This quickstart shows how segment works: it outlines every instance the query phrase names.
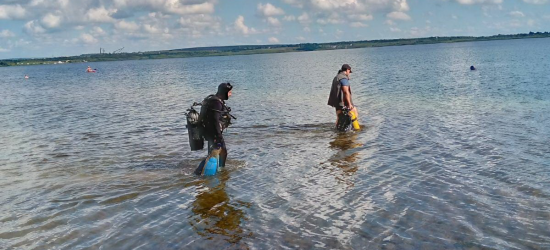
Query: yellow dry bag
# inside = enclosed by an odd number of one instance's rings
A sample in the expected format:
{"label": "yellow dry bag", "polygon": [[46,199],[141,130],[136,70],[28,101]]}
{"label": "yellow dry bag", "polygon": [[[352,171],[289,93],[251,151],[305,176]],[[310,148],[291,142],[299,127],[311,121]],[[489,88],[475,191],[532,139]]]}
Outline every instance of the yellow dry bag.
{"label": "yellow dry bag", "polygon": [[358,121],[358,117],[356,116],[355,112],[349,111],[349,113],[352,123],[352,127],[353,125],[354,130],[360,130],[360,126]]}

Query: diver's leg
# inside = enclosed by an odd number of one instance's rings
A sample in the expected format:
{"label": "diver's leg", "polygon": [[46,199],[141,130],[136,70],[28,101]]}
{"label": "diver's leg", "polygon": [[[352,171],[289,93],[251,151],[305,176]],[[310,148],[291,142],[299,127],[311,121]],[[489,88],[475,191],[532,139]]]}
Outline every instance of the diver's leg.
{"label": "diver's leg", "polygon": [[225,167],[225,165],[227,158],[227,151],[225,143],[223,143],[222,148],[219,155],[220,163],[220,167]]}

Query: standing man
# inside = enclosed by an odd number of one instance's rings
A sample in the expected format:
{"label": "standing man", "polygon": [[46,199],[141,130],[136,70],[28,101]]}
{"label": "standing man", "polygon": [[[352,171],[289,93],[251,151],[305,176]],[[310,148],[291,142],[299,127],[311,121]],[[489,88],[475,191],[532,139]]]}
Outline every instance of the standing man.
{"label": "standing man", "polygon": [[327,104],[335,108],[337,117],[336,124],[338,127],[339,117],[345,107],[346,108],[355,114],[355,117],[357,120],[358,114],[357,108],[353,105],[352,98],[352,94],[349,81],[351,77],[349,77],[352,72],[351,67],[347,64],[343,64],[341,68],[338,72],[336,76],[333,80],[332,85]]}
{"label": "standing man", "polygon": [[221,166],[224,166],[227,155],[226,147],[222,133],[231,123],[231,115],[228,113],[232,110],[225,105],[225,100],[228,100],[230,96],[231,98],[233,85],[232,87],[230,83],[221,83],[218,87],[218,92],[214,95],[210,95],[203,100],[199,120],[201,120],[204,127],[203,136],[208,142],[208,153],[210,154],[214,147],[221,148],[220,158]]}

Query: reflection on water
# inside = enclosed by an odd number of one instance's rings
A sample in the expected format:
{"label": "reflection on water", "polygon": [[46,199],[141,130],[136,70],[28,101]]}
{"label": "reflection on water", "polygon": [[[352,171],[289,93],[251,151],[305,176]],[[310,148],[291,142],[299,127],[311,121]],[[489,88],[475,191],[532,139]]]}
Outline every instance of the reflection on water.
{"label": "reflection on water", "polygon": [[[550,217],[549,156],[550,87],[548,83],[549,39],[526,39],[522,40],[409,46],[262,55],[113,62],[96,63],[101,73],[87,74],[76,64],[0,68],[0,223],[0,249],[337,249],[550,249],[549,225]],[[215,177],[204,178],[192,175],[199,161],[204,159],[205,151],[189,151],[184,112],[192,102],[214,91],[221,80],[234,81],[238,94],[229,101],[239,119],[226,131],[229,150],[228,166]],[[334,111],[325,102],[333,75],[343,59],[359,70],[354,77],[354,100],[362,109],[360,121],[368,129],[355,133],[338,134],[334,132]],[[24,81],[20,77],[32,69],[34,77]],[[473,61],[478,69],[474,72],[468,70]]]}
{"label": "reflection on water", "polygon": [[246,247],[245,243],[240,243],[243,238],[252,236],[252,233],[247,233],[241,226],[242,221],[247,219],[243,211],[238,207],[250,207],[250,204],[240,201],[232,201],[226,190],[226,183],[229,179],[229,171],[222,171],[217,176],[206,178],[203,182],[199,182],[203,185],[198,188],[198,193],[195,200],[192,204],[192,209],[193,215],[189,218],[189,222],[198,235],[207,240],[214,241],[224,241],[235,246]]}
{"label": "reflection on water", "polygon": [[357,141],[360,132],[349,132],[347,133],[338,133],[334,139],[329,144],[331,149],[337,150],[335,154],[328,158],[328,162],[333,166],[338,168],[340,174],[336,178],[336,179],[345,183],[350,187],[354,187],[354,183],[348,178],[353,176],[358,169],[359,165],[355,163],[358,159],[359,154],[359,150],[352,150],[361,147],[364,145]]}

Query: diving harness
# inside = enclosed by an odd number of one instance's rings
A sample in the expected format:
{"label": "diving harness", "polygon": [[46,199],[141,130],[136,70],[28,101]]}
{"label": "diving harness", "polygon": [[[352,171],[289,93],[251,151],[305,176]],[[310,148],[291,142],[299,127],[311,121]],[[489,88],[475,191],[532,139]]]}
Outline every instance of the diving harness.
{"label": "diving harness", "polygon": [[[236,117],[230,114],[231,108],[226,105],[225,102],[220,99],[214,95],[211,95],[206,98],[200,103],[194,102],[190,108],[188,109],[186,114],[187,126],[189,137],[189,143],[192,151],[198,150],[202,150],[204,147],[204,142],[205,122],[208,110],[211,110],[215,112],[221,113],[220,122],[222,132],[226,130],[232,123],[231,120],[233,119],[237,119]],[[216,100],[222,102],[222,110],[218,110],[209,108],[209,102],[212,100]],[[200,113],[193,107],[201,106]]]}

